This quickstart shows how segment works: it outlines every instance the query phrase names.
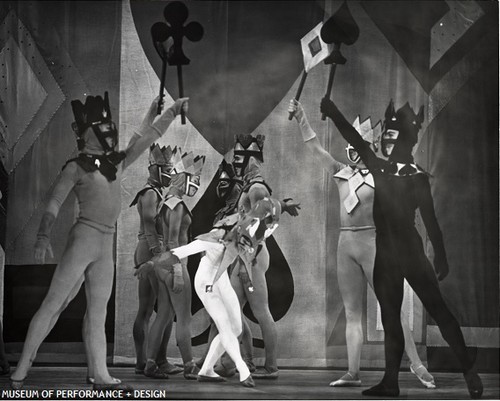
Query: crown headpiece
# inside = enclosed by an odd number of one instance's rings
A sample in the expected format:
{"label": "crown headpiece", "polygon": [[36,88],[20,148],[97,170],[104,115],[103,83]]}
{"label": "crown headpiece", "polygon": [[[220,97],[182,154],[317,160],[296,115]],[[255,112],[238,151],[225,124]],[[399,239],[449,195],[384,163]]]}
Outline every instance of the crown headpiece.
{"label": "crown headpiece", "polygon": [[91,126],[112,121],[111,111],[110,109],[108,92],[106,91],[104,95],[104,98],[100,96],[87,96],[84,104],[79,100],[75,100],[71,101],[71,104],[75,120],[74,126],[73,127],[77,135],[82,135],[85,130]]}
{"label": "crown headpiece", "polygon": [[354,128],[358,131],[364,141],[371,143],[374,141],[373,130],[370,116],[361,123],[360,122],[360,118],[358,115],[356,119],[352,124]]}
{"label": "crown headpiece", "polygon": [[184,172],[188,174],[195,175],[200,175],[206,158],[205,156],[194,156],[193,152],[186,153],[182,154],[181,148],[175,147],[172,153],[173,174],[179,174]]}
{"label": "crown headpiece", "polygon": [[161,147],[155,143],[150,146],[149,159],[149,165],[157,165],[164,166],[172,164],[172,158],[173,152],[170,146],[166,147],[165,146]]}
{"label": "crown headpiece", "polygon": [[254,137],[250,134],[239,134],[235,136],[235,140],[234,153],[244,155],[253,156],[263,162],[263,151],[265,136],[263,135],[258,135]]}
{"label": "crown headpiece", "polygon": [[385,130],[390,129],[401,131],[408,129],[418,131],[421,127],[422,123],[424,119],[423,111],[424,109],[422,105],[420,108],[418,114],[416,114],[407,101],[405,105],[396,111],[392,99],[391,100],[386,110],[385,115],[384,128]]}

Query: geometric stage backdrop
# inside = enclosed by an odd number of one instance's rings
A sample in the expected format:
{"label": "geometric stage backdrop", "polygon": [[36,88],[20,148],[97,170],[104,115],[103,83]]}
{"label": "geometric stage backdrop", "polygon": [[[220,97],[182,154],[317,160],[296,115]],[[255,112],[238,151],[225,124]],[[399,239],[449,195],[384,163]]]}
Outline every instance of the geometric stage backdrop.
{"label": "geometric stage backdrop", "polygon": [[[216,204],[213,181],[218,164],[230,155],[235,133],[265,134],[264,175],[277,198],[291,197],[301,203],[301,216],[280,219],[280,226],[268,243],[272,254],[268,278],[271,311],[278,325],[280,366],[321,367],[346,367],[345,316],[336,278],[336,259],[339,228],[339,199],[334,180],[315,165],[305,148],[295,122],[288,121],[287,104],[295,94],[303,69],[300,38],[338,9],[341,1],[309,1],[187,2],[190,21],[199,21],[205,29],[201,42],[184,42],[183,49],[192,62],[184,68],[184,91],[191,101],[186,126],[176,121],[159,144],[175,145],[207,156],[199,192],[187,201],[194,214],[193,235],[206,231]],[[498,209],[498,3],[477,1],[348,1],[348,6],[361,32],[355,44],[341,48],[348,63],[337,67],[332,97],[350,121],[370,117],[374,123],[382,118],[390,98],[400,108],[407,100],[413,108],[424,105],[425,119],[415,151],[416,162],[432,175],[431,184],[437,217],[442,229],[451,272],[440,285],[445,300],[457,318],[481,370],[498,371],[499,318]],[[2,163],[0,241],[5,253],[4,336],[11,359],[17,359],[29,321],[44,296],[77,211],[72,195],[63,205],[51,237],[55,257],[43,266],[33,265],[33,244],[47,198],[66,160],[76,155],[70,101],[91,94],[110,93],[113,118],[120,128],[120,144],[123,149],[158,91],[161,62],[150,40],[150,25],[162,20],[166,2],[131,1],[1,2],[0,11],[0,158]],[[116,240],[116,275],[114,295],[108,308],[107,331],[109,355],[115,363],[133,363],[132,325],[137,308],[137,283],[133,275],[133,256],[138,226],[137,210],[127,206],[146,180],[147,155],[142,155],[123,177]],[[408,289],[406,305],[417,348],[432,370],[456,370],[456,362],[418,298]],[[300,100],[321,143],[337,159],[345,163],[345,143],[329,120],[322,122],[318,108],[327,86],[329,67],[321,63],[310,71]],[[41,349],[40,359],[57,356],[62,361],[82,361],[81,321],[86,305],[81,293],[67,309]],[[383,335],[377,301],[368,287],[364,296],[364,344],[361,367],[383,367]],[[193,342],[195,355],[204,352],[208,319],[198,298],[193,297]],[[244,311],[253,332],[256,361],[263,356],[261,332],[250,309]],[[174,68],[167,68],[167,103],[177,97],[177,80]],[[415,220],[431,260],[433,251],[418,215]],[[174,343],[169,348],[170,357],[179,357]],[[189,260],[191,274],[196,270],[196,260]]]}

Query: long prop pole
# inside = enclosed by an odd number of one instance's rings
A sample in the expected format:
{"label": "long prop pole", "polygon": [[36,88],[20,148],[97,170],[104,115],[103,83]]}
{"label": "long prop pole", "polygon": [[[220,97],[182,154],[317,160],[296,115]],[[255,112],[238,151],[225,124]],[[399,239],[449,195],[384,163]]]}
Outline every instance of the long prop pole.
{"label": "long prop pole", "polygon": [[[295,100],[297,100],[298,101],[301,95],[307,76],[307,72],[304,70],[295,96]],[[294,113],[290,112],[289,115],[288,120],[292,120],[293,116]]]}
{"label": "long prop pole", "polygon": [[[331,65],[327,87],[327,88],[325,96],[327,99],[330,99],[333,86],[334,79],[337,65],[336,63],[332,63]],[[340,47],[340,44],[334,44],[334,48],[332,52],[339,51]],[[324,121],[326,119],[326,115],[324,114],[323,113],[321,119]]]}
{"label": "long prop pole", "polygon": [[[184,97],[183,85],[182,72],[182,65],[178,64],[180,65],[177,65],[178,87],[179,87],[179,96],[180,98]],[[185,113],[183,109],[181,109],[181,124],[184,125],[186,124]]]}
{"label": "long prop pole", "polygon": [[163,107],[164,87],[165,87],[166,71],[167,63],[166,58],[162,58],[162,67],[161,78],[160,91],[158,105],[157,114],[160,115]]}
{"label": "long prop pole", "polygon": [[[331,66],[330,70],[329,77],[326,94],[325,95],[326,98],[330,99],[332,89],[333,85],[334,78],[336,70],[337,64],[333,63]],[[323,113],[321,119],[324,120],[326,119],[326,115],[324,114]]]}

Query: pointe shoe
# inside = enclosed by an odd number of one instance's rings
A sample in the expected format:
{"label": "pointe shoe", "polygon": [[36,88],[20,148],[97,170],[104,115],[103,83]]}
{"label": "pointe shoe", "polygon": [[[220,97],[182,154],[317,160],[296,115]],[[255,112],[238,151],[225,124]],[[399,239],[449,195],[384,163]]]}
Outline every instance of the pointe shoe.
{"label": "pointe shoe", "polygon": [[411,364],[410,367],[410,371],[414,374],[416,375],[419,380],[426,388],[431,389],[435,389],[436,387],[434,380],[434,378],[430,374],[425,366],[421,364],[415,368]]}
{"label": "pointe shoe", "polygon": [[266,368],[258,368],[260,369],[256,369],[254,373],[252,373],[253,378],[256,379],[267,379],[274,380],[278,379],[279,375],[279,370],[277,370],[273,372],[268,371]]}
{"label": "pointe shoe", "polygon": [[252,375],[249,375],[246,379],[240,382],[240,384],[244,387],[249,387],[247,388],[254,387],[255,387],[255,383],[252,377]]}
{"label": "pointe shoe", "polygon": [[93,390],[100,390],[104,391],[109,390],[117,390],[130,391],[134,391],[133,387],[127,384],[120,381],[119,383],[94,383],[93,386]]}
{"label": "pointe shoe", "polygon": [[190,361],[184,365],[184,378],[187,380],[197,380],[200,369],[197,366],[194,361]]}
{"label": "pointe shoe", "polygon": [[483,385],[481,380],[479,376],[475,370],[472,369],[463,374],[465,379],[471,399],[477,399],[481,398],[483,391]]}
{"label": "pointe shoe", "polygon": [[[86,383],[89,384],[93,384],[95,383],[95,379],[93,377],[89,376],[87,376],[86,379]],[[112,380],[116,383],[121,383],[121,380],[117,378],[113,377],[112,376]]]}
{"label": "pointe shoe", "polygon": [[197,381],[202,382],[225,382],[228,381],[224,378],[220,376],[214,376],[198,375],[197,377]]}
{"label": "pointe shoe", "polygon": [[366,396],[389,397],[398,397],[399,395],[399,387],[386,387],[384,383],[380,383],[362,392],[362,395]]}
{"label": "pointe shoe", "polygon": [[361,386],[361,380],[349,372],[348,372],[339,379],[330,383],[329,386],[334,387],[357,387]]}
{"label": "pointe shoe", "polygon": [[25,381],[27,377],[23,378],[25,379],[18,380],[10,378],[10,385],[11,389],[15,390],[19,390],[23,388],[24,386],[24,381]]}

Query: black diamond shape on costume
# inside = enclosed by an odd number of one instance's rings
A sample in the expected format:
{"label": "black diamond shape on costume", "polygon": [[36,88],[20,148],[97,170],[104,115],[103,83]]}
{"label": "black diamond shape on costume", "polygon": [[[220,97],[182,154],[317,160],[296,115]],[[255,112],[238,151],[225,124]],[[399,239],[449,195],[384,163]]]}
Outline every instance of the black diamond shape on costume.
{"label": "black diamond shape on costume", "polygon": [[308,46],[312,56],[313,57],[318,54],[321,50],[322,48],[321,43],[318,36],[316,36],[313,40],[309,42]]}

